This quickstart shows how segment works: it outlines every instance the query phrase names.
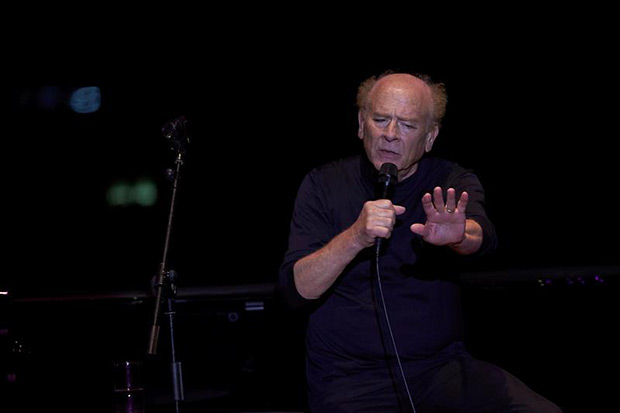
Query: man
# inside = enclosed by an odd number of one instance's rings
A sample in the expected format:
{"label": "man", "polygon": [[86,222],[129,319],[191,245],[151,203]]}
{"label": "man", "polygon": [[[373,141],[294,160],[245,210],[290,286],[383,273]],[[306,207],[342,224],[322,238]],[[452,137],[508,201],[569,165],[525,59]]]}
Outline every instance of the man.
{"label": "man", "polygon": [[[464,349],[459,291],[456,281],[456,268],[472,257],[484,255],[494,249],[496,241],[494,228],[485,213],[483,189],[476,175],[453,163],[427,156],[438,135],[447,100],[444,86],[406,73],[392,73],[365,81],[358,91],[359,133],[366,155],[337,161],[311,171],[301,185],[295,204],[288,249],[280,271],[280,287],[291,306],[307,306],[310,312],[307,330],[307,373],[310,409],[314,412],[429,412],[442,411],[501,412],[505,411],[556,412],[560,410],[500,368],[472,358]],[[392,199],[376,199],[374,188],[381,166],[387,163],[396,165],[398,179]],[[384,244],[381,253],[373,247],[379,238]]]}

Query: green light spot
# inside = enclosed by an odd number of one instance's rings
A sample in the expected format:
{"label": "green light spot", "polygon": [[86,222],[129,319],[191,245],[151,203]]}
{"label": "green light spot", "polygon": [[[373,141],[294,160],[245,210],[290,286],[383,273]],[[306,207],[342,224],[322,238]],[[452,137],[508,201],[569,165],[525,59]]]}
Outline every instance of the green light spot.
{"label": "green light spot", "polygon": [[132,183],[123,180],[113,183],[109,188],[106,194],[106,200],[108,205],[112,207],[138,205],[144,207],[149,207],[154,205],[157,200],[157,188],[154,182],[149,179],[141,179]]}
{"label": "green light spot", "polygon": [[138,204],[145,207],[152,206],[154,205],[157,199],[157,188],[155,184],[151,181],[147,180],[141,180],[136,183],[133,188],[133,201]]}
{"label": "green light spot", "polygon": [[108,205],[113,206],[123,206],[129,204],[131,188],[128,183],[124,181],[120,181],[113,184],[107,191],[106,198]]}

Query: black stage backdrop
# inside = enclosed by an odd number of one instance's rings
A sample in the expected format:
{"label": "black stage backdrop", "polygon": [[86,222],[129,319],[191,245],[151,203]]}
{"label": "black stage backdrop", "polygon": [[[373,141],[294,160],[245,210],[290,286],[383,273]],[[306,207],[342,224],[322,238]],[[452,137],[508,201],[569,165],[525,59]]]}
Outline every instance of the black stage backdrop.
{"label": "black stage backdrop", "polygon": [[[470,344],[477,356],[504,364],[567,409],[585,406],[594,398],[604,401],[609,388],[598,377],[616,349],[608,333],[617,289],[543,292],[528,289],[541,283],[598,285],[594,277],[604,273],[606,285],[616,282],[618,236],[615,95],[619,92],[609,56],[584,46],[577,54],[570,48],[511,48],[468,51],[467,58],[429,55],[413,59],[381,58],[371,51],[326,57],[321,50],[266,50],[253,44],[236,53],[191,48],[178,58],[128,50],[78,62],[60,70],[49,53],[29,60],[2,79],[6,121],[3,128],[5,173],[4,208],[5,259],[0,285],[10,291],[23,323],[33,317],[44,325],[30,336],[31,345],[54,334],[39,316],[48,310],[34,306],[24,311],[30,298],[117,294],[124,291],[147,291],[161,261],[171,190],[164,171],[174,165],[174,154],[161,134],[162,124],[182,114],[189,119],[191,143],[182,169],[168,263],[179,275],[180,289],[274,284],[285,247],[295,193],[306,171],[327,161],[359,153],[355,92],[361,80],[388,69],[425,73],[446,84],[449,97],[446,119],[433,152],[475,170],[486,189],[489,214],[499,232],[499,253],[478,269],[478,278],[494,288],[472,289],[466,301],[471,319]],[[301,333],[293,327],[287,335],[278,311],[265,329],[245,318],[253,337],[273,338],[262,343],[271,375],[259,375],[264,387],[274,379],[293,408],[302,387],[287,388],[284,367],[292,358],[300,366]],[[134,184],[143,180],[154,181],[159,196],[152,207],[110,207],[105,200],[110,186],[121,181]],[[101,109],[91,114],[78,114],[66,107],[67,95],[78,87],[98,86],[101,92]],[[145,338],[150,307],[141,307],[131,339],[132,356]],[[43,109],[38,97],[43,87],[56,87],[60,104]],[[54,331],[73,336],[75,309],[54,309],[69,320]],[[210,303],[201,310],[229,317],[234,307]],[[103,363],[113,356],[72,353],[61,342],[58,349]],[[205,330],[205,318],[193,324],[189,309],[180,324]],[[189,359],[196,353],[209,354],[209,337],[202,350],[181,347]],[[83,313],[90,317],[103,316],[106,306],[96,306]],[[531,281],[525,288],[504,289],[507,281]],[[221,339],[231,339],[228,329],[217,327]],[[282,347],[291,342],[292,357]]]}
{"label": "black stage backdrop", "polygon": [[[296,190],[306,172],[314,166],[359,152],[355,98],[357,84],[370,75],[389,69],[427,73],[446,84],[449,95],[447,114],[433,154],[444,156],[476,171],[486,188],[489,212],[500,236],[499,258],[492,265],[501,268],[528,268],[534,266],[603,265],[617,263],[613,235],[618,232],[618,220],[614,218],[617,173],[615,164],[613,108],[605,103],[614,92],[603,60],[586,71],[566,60],[542,60],[534,68],[531,61],[505,57],[490,59],[479,58],[466,64],[444,59],[441,63],[382,62],[377,64],[339,63],[296,60],[256,66],[242,60],[216,65],[187,63],[187,70],[163,68],[155,62],[143,61],[92,74],[87,69],[56,75],[23,76],[5,80],[8,120],[5,126],[5,215],[10,243],[5,282],[25,294],[82,290],[142,288],[156,271],[161,258],[171,190],[163,172],[174,165],[174,156],[160,132],[162,124],[181,114],[189,119],[191,140],[182,173],[170,249],[170,263],[187,286],[273,281],[286,246],[288,226]],[[42,109],[37,102],[42,87],[55,86],[64,96],[79,87],[98,86],[101,92],[101,108],[92,114],[76,114],[61,102],[52,109]],[[133,185],[143,179],[155,181],[159,195],[154,207],[109,207],[106,202],[107,189],[119,180]]]}

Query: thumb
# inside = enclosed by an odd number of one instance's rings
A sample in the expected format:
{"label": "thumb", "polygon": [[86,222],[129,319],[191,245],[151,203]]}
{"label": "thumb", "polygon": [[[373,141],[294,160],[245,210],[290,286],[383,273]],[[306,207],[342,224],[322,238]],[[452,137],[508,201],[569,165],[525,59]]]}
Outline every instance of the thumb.
{"label": "thumb", "polygon": [[394,207],[396,215],[400,215],[404,213],[406,210],[406,208],[402,206],[398,205],[394,205]]}
{"label": "thumb", "polygon": [[414,233],[419,235],[423,235],[425,226],[424,224],[416,223],[411,225],[410,230]]}

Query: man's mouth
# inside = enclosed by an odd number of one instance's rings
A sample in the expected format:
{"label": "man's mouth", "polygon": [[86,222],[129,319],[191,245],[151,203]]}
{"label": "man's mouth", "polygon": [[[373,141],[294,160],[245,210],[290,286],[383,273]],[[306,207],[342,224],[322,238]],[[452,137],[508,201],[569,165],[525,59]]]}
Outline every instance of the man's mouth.
{"label": "man's mouth", "polygon": [[384,156],[392,157],[396,157],[400,156],[398,152],[393,151],[386,149],[379,149],[379,153]]}

